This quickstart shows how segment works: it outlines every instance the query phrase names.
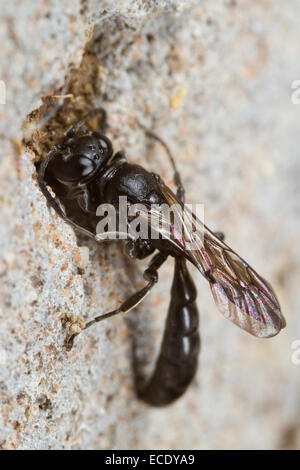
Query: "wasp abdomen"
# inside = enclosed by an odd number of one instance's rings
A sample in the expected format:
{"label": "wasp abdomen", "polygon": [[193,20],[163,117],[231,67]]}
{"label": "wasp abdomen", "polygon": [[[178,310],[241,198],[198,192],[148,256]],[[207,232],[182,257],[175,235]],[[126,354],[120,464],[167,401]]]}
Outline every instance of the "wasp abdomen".
{"label": "wasp abdomen", "polygon": [[149,383],[140,393],[140,397],[149,404],[156,406],[164,406],[171,403],[177,399],[183,394],[193,378],[197,369],[197,361],[200,344],[198,329],[199,318],[196,302],[197,291],[193,282],[186,268],[185,260],[181,258],[175,258],[175,271],[172,288],[171,298],[161,350],[159,355],[154,373]]}

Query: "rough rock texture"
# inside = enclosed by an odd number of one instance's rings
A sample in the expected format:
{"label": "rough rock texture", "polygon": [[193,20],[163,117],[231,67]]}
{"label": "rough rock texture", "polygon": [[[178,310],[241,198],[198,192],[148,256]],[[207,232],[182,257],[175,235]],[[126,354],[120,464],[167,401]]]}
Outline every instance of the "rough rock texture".
{"label": "rough rock texture", "polygon": [[[299,107],[291,104],[291,82],[300,78],[299,60],[300,52],[299,29],[300,5],[298,0],[179,1],[51,0],[12,0],[1,5],[0,36],[0,79],[7,83],[7,104],[0,106],[1,158],[0,169],[0,443],[3,449],[194,448],[300,448],[300,365],[293,365],[291,343],[300,338],[299,259]],[[199,287],[202,345],[198,376],[186,396],[167,409],[153,409],[136,400],[132,364],[133,344],[146,372],[151,371],[161,336],[168,301],[172,262],[161,270],[161,281],[149,298],[126,318],[116,317],[81,335],[70,353],[63,347],[70,319],[89,318],[114,308],[126,295],[142,285],[141,275],[144,263],[129,263],[117,243],[100,246],[76,234],[48,206],[37,185],[34,162],[41,159],[70,123],[86,110],[103,103],[108,112],[111,137],[116,148],[126,148],[129,158],[159,172],[171,185],[173,176],[161,148],[152,146],[135,122],[140,120],[168,141],[177,159],[187,190],[188,201],[205,203],[205,222],[213,229],[225,231],[229,243],[271,282],[279,296],[288,326],[275,340],[255,340],[218,315],[206,283],[193,268],[192,273]],[[27,145],[27,153],[21,145],[22,138]],[[25,116],[35,110],[28,122]]]}

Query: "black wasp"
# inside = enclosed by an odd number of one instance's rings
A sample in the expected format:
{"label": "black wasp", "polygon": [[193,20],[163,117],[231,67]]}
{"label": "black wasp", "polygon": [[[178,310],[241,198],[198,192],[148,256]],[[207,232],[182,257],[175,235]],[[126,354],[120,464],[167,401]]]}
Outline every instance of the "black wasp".
{"label": "black wasp", "polygon": [[[181,396],[189,385],[195,374],[200,343],[198,331],[198,312],[196,302],[197,291],[186,267],[187,260],[196,266],[209,283],[216,305],[225,317],[254,336],[267,338],[276,335],[285,325],[278,301],[270,285],[225,243],[220,235],[215,234],[191,214],[196,231],[192,233],[185,227],[184,236],[178,237],[173,224],[167,220],[170,236],[153,239],[130,238],[126,243],[126,251],[132,258],[141,259],[154,255],[143,275],[147,283],[145,287],[131,296],[116,310],[99,316],[87,323],[85,328],[114,315],[128,312],[140,303],[158,281],[158,270],[170,255],[175,259],[175,265],[170,304],[161,348],[154,372],[148,384],[139,394],[144,401],[155,406],[167,405]],[[124,152],[120,151],[114,154],[111,142],[105,135],[106,113],[102,108],[89,112],[66,133],[64,141],[50,152],[40,166],[38,178],[40,188],[50,204],[65,221],[99,242],[101,238],[95,229],[97,223],[96,210],[101,203],[108,203],[117,207],[119,196],[126,196],[129,204],[144,203],[150,210],[144,214],[149,224],[153,224],[153,219],[150,215],[153,204],[183,207],[185,192],[173,158],[166,144],[158,137],[148,132],[150,136],[159,141],[165,149],[174,170],[174,181],[177,187],[176,195],[166,186],[158,175],[147,171],[141,166],[129,163]],[[97,115],[101,118],[103,133],[90,131],[84,123]],[[68,346],[72,347],[75,334],[68,339]],[[194,244],[194,250],[186,249],[191,239]],[[175,216],[185,224],[179,209]],[[56,194],[54,198],[47,188],[48,184]]]}

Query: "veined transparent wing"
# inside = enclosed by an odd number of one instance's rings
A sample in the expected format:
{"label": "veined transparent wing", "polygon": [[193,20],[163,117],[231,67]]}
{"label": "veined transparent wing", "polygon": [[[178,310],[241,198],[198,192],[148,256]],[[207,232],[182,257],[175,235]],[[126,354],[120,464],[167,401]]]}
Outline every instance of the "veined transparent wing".
{"label": "veined transparent wing", "polygon": [[180,202],[168,187],[162,184],[161,188],[168,205],[173,208],[172,217],[165,217],[163,213],[152,209],[147,215],[149,224],[186,256],[199,270],[204,277],[209,281],[211,290],[216,304],[221,313],[228,319],[244,330],[257,337],[267,338],[277,335],[281,329],[285,327],[285,321],[280,309],[280,305],[272,288],[254,269],[211,231],[191,212]]}

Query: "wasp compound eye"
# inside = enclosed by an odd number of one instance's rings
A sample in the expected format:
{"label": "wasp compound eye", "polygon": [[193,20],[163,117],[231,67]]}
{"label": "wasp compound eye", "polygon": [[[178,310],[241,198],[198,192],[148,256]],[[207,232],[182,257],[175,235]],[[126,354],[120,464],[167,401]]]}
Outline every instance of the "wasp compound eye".
{"label": "wasp compound eye", "polygon": [[55,162],[52,169],[53,173],[57,179],[61,182],[65,184],[76,184],[82,181],[83,182],[97,170],[96,162],[88,158],[81,155],[71,155],[67,160],[63,158],[63,156],[58,157]]}

